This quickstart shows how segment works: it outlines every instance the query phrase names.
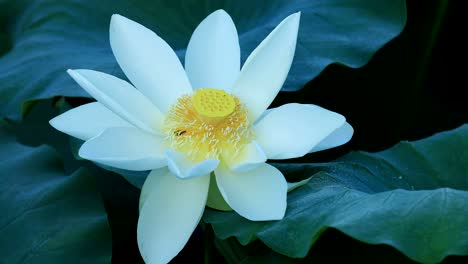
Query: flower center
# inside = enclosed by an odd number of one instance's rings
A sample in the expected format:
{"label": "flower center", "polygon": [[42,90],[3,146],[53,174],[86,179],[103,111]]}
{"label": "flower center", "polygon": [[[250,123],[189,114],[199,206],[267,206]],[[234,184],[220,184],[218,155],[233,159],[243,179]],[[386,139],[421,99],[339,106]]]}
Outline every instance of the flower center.
{"label": "flower center", "polygon": [[213,89],[209,88],[203,89],[198,89],[192,97],[192,103],[195,109],[199,115],[210,120],[224,118],[233,113],[235,109],[236,105],[235,100],[231,95],[222,90]]}
{"label": "flower center", "polygon": [[225,154],[231,156],[236,155],[243,145],[251,141],[253,134],[250,129],[250,124],[248,119],[246,110],[237,97],[233,96],[222,90],[206,88],[196,90],[193,95],[187,95],[180,97],[174,105],[170,107],[164,124],[163,131],[172,149],[181,152],[186,153],[189,158],[196,162],[210,158],[220,158],[221,154]]}

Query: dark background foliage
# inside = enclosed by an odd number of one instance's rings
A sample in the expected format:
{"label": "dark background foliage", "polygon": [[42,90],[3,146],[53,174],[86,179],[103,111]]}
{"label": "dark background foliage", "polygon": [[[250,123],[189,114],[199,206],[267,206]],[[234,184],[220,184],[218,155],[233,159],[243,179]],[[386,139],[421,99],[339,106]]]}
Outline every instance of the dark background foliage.
{"label": "dark background foliage", "polygon": [[[347,145],[287,162],[314,162],[331,161],[352,150],[379,151],[392,146],[402,140],[414,140],[424,138],[438,132],[455,128],[468,121],[468,107],[464,93],[467,83],[463,68],[456,65],[466,54],[463,39],[465,10],[463,1],[435,0],[422,1],[407,0],[408,21],[403,33],[379,50],[367,65],[356,70],[340,65],[331,65],[298,92],[281,92],[272,105],[276,106],[291,102],[312,103],[343,114],[355,129],[355,135]],[[61,154],[68,157],[69,167],[73,168],[84,165],[96,178],[97,184],[103,196],[112,234],[112,263],[143,263],[136,244],[136,225],[138,217],[138,204],[139,190],[120,177],[86,162],[74,161],[68,149],[68,137],[42,125],[43,134],[54,135],[55,146]],[[414,263],[393,247],[383,245],[369,245],[353,239],[336,230],[328,229],[318,240],[302,263],[332,263],[336,262],[363,263]],[[172,263],[203,263],[205,255],[211,256],[212,263],[223,263],[225,251],[215,238],[210,225],[196,231],[183,251],[174,259]],[[239,250],[240,254],[253,255],[245,263],[293,263],[290,259],[271,252],[259,241]],[[50,115],[28,115],[23,123],[43,124],[58,113],[47,102],[33,106],[37,112],[48,112]],[[32,145],[50,141],[50,137],[42,139],[40,133],[33,139],[23,134],[26,129],[20,125],[15,128],[20,141]],[[0,31],[0,55],[9,50],[9,36]],[[466,257],[448,256],[443,263],[462,263],[467,261]],[[81,104],[90,100],[77,98],[66,100],[72,106]],[[230,239],[226,242],[233,248],[241,248],[235,239]],[[6,21],[0,16],[0,29]],[[266,255],[270,257],[259,259],[254,256]]]}

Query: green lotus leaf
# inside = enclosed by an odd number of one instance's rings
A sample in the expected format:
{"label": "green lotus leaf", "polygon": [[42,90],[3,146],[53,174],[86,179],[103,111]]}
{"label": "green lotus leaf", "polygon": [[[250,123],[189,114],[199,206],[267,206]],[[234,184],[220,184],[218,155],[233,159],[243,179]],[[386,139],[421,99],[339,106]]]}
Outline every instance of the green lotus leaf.
{"label": "green lotus leaf", "polygon": [[14,1],[0,1],[0,32],[7,32],[0,35],[0,98],[9,98],[0,105],[0,116],[18,119],[26,112],[30,101],[58,96],[89,96],[71,80],[65,71],[70,68],[83,68],[97,70],[124,77],[112,54],[109,43],[109,25],[111,14],[118,13],[130,18],[153,30],[169,43],[183,61],[186,46],[194,29],[208,14],[217,9],[225,9],[233,18],[238,30],[243,62],[251,52],[282,19],[294,12],[302,11],[296,55],[291,70],[283,90],[297,90],[320,73],[328,64],[335,63],[356,67],[364,66],[378,49],[400,33],[406,23],[406,9],[404,0],[382,0],[378,1],[360,0],[295,0],[291,1],[277,0],[270,1],[198,0],[179,1],[109,0],[92,1],[88,0],[67,1],[59,0],[22,0]]}
{"label": "green lotus leaf", "polygon": [[82,169],[69,173],[64,171],[63,164],[58,154],[51,148],[46,146],[30,147],[19,144],[11,134],[6,131],[4,124],[0,123],[0,210],[2,214],[0,218],[0,263],[10,264],[21,263],[97,263],[110,263],[111,255],[111,236],[106,214],[101,197],[90,174]]}
{"label": "green lotus leaf", "polygon": [[217,236],[222,239],[234,236],[244,245],[258,238],[274,251],[293,258],[303,258],[320,235],[328,228],[335,228],[356,239],[367,243],[391,245],[415,261],[426,263],[434,263],[442,261],[446,255],[468,255],[468,249],[468,201],[468,124],[451,131],[440,133],[428,138],[413,142],[402,142],[387,150],[375,153],[353,152],[333,162],[324,164],[277,164],[278,168],[288,177],[312,177],[308,183],[289,193],[287,211],[283,220],[267,222],[251,222],[232,212],[220,212],[213,210],[206,210],[204,220],[212,225]]}

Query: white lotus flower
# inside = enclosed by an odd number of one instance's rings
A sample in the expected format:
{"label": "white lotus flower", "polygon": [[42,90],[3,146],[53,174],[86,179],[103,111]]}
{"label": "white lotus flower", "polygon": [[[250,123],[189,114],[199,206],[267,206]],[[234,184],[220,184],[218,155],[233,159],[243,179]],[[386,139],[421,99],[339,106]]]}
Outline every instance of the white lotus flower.
{"label": "white lotus flower", "polygon": [[314,105],[288,104],[266,111],[284,83],[293,59],[301,13],[296,13],[283,20],[252,53],[240,70],[240,51],[237,31],[230,16],[221,9],[206,17],[196,29],[189,42],[185,58],[185,69],[167,43],[150,30],[137,23],[119,15],[112,15],[110,30],[110,43],[118,63],[132,84],[107,74],[89,70],[68,70],[68,74],[97,101],[73,109],[51,120],[51,125],[62,132],[86,141],[78,152],[81,157],[116,168],[140,171],[151,170],[142,190],[140,201],[140,215],[138,225],[138,245],[146,263],[167,263],[182,249],[201,218],[205,205],[222,210],[234,210],[247,219],[258,221],[283,219],[286,208],[287,183],[279,170],[265,163],[267,159],[284,159],[300,157],[308,153],[333,147],[346,143],[352,136],[353,130],[343,116]]}

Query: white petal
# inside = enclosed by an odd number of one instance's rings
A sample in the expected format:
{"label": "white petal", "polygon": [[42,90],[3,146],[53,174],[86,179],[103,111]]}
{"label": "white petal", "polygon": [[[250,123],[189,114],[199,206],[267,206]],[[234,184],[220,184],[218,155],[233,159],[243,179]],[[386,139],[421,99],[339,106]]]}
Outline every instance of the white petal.
{"label": "white petal", "polygon": [[83,158],[121,169],[140,171],[149,170],[166,166],[166,160],[164,154],[163,138],[152,134],[146,133],[136,128],[126,127],[128,128],[121,127],[119,128],[110,128],[106,130],[101,134],[85,142],[79,150],[79,155]]}
{"label": "white petal", "polygon": [[309,149],[309,153],[315,152],[327,149],[336,147],[342,145],[346,143],[351,139],[354,132],[353,128],[349,123],[345,122],[342,126],[338,128],[329,135],[318,144],[310,150]]}
{"label": "white petal", "polygon": [[211,208],[223,211],[232,211],[232,209],[226,202],[222,196],[217,185],[216,178],[213,173],[209,176],[211,177],[209,186],[209,190],[208,194],[207,203],[206,205]]}
{"label": "white petal", "polygon": [[[139,210],[141,213],[141,210],[148,197],[149,197],[152,192],[153,189],[156,188],[159,183],[160,178],[159,180],[160,175],[164,175],[170,173],[167,167],[168,166],[166,166],[151,171],[146,178],[143,185],[142,185],[140,194],[139,203]],[[152,175],[151,177],[149,176]]]}
{"label": "white petal", "polygon": [[215,171],[216,178],[218,185],[220,191],[225,200],[237,213],[246,218],[253,221],[258,221],[279,220],[283,218],[286,209],[287,183],[280,171],[274,167],[268,164],[263,164],[253,169],[242,173],[238,173],[231,171],[221,164]]}
{"label": "white petal", "polygon": [[84,89],[92,96],[110,110],[125,120],[137,127],[151,133],[159,131],[163,121],[163,114],[144,96],[130,84],[125,81],[111,75],[100,72],[89,70],[68,70],[69,75]]}
{"label": "white petal", "polygon": [[203,212],[207,197],[209,182],[209,175],[188,180],[182,180],[177,178],[169,173],[161,174],[155,172],[151,172],[147,181],[151,179],[151,189],[146,201],[141,209],[138,222],[137,233],[138,245],[142,256],[145,262],[153,264],[158,263],[168,263],[171,259],[177,255],[187,242],[199,222]]}
{"label": "white petal", "polygon": [[185,179],[202,176],[211,172],[217,167],[219,163],[219,159],[209,159],[196,163],[193,162],[180,153],[172,150],[166,150],[165,152],[167,160],[168,166],[172,173],[176,175],[178,178]]}
{"label": "white petal", "polygon": [[166,112],[169,108],[181,95],[191,93],[191,86],[184,70],[177,56],[170,46],[162,39],[149,29],[131,20],[119,15],[113,15],[111,19],[110,30],[110,45],[118,63],[130,81],[158,107],[161,111]]}
{"label": "white petal", "polygon": [[223,10],[217,10],[204,19],[195,30],[188,45],[185,57],[185,68],[193,88],[215,88],[230,91],[239,74],[240,68],[240,50],[238,37],[236,28],[230,16]]}
{"label": "white petal", "polygon": [[295,13],[285,19],[268,35],[252,53],[248,58],[243,66],[239,77],[233,88],[232,93],[237,96],[246,107],[249,112],[249,119],[253,122],[266,110],[281,88],[287,76],[294,56],[298,31],[300,17],[300,13]]}
{"label": "white petal", "polygon": [[259,123],[254,126],[253,130],[257,138],[257,140],[269,159],[286,159],[300,157],[306,154],[334,131],[345,123],[345,118],[339,114],[314,105],[308,105],[292,103],[283,105],[277,108],[272,109]]}
{"label": "white petal", "polygon": [[133,126],[109,110],[99,102],[93,102],[72,109],[50,120],[49,123],[56,129],[62,132],[82,140],[87,140],[101,133],[106,129],[112,127],[129,127]]}
{"label": "white petal", "polygon": [[250,143],[245,145],[244,146],[237,155],[233,156],[229,155],[223,156],[223,159],[228,167],[233,171],[240,172],[247,171],[254,168],[260,164],[265,163],[267,159],[266,155],[259,145],[254,140]]}

